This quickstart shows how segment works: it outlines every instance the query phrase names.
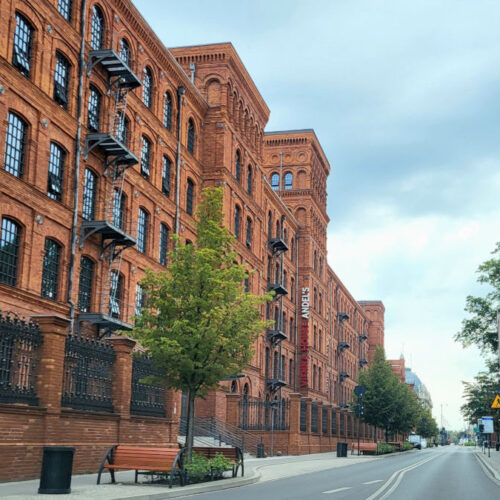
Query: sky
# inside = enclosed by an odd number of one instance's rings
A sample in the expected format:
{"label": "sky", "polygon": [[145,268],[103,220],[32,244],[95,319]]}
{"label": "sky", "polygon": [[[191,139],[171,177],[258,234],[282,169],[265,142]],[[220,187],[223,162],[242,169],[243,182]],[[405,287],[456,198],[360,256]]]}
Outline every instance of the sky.
{"label": "sky", "polygon": [[464,349],[452,340],[464,317],[465,296],[486,294],[487,290],[476,283],[478,265],[488,258],[500,236],[500,32],[500,3],[496,0],[418,0],[190,0],[184,9],[182,4],[156,0],[133,0],[136,6],[167,47],[231,41],[272,113],[265,131],[314,128],[332,167],[328,185],[328,261],[357,300],[380,299],[385,304],[385,345],[387,358],[399,358],[401,354],[430,391],[438,424],[451,429],[462,429],[463,380],[471,380],[485,365],[476,348]]}

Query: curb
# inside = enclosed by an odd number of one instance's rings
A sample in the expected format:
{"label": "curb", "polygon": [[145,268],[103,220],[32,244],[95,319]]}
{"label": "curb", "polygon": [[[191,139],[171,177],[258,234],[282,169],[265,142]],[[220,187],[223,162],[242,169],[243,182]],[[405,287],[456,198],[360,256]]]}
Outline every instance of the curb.
{"label": "curb", "polygon": [[480,463],[487,471],[497,483],[498,484],[500,485],[500,475],[488,462],[485,457],[483,457],[481,452],[474,452],[475,455],[477,459]]}
{"label": "curb", "polygon": [[211,484],[204,483],[200,485],[187,486],[179,488],[152,494],[117,497],[115,500],[156,500],[181,497],[203,493],[218,491],[250,485],[256,483],[260,480],[260,473],[254,473],[253,475],[237,479],[233,478],[220,481],[216,481]]}

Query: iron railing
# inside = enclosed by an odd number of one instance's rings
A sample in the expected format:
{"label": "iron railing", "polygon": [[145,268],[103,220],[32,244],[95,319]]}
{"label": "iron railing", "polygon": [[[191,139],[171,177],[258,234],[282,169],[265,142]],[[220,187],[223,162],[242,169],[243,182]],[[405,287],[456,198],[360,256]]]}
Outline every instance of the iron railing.
{"label": "iron railing", "polygon": [[164,378],[164,374],[153,366],[152,360],[148,357],[143,355],[133,355],[132,378],[132,390],[130,406],[131,414],[137,415],[161,417],[165,417],[165,388],[150,382],[151,381],[144,382],[144,379],[149,376],[154,376],[160,378]]}
{"label": "iron railing", "polygon": [[318,405],[316,402],[312,402],[311,405],[311,432],[316,433],[318,432]]}
{"label": "iron railing", "polygon": [[305,399],[301,399],[300,406],[300,431],[302,432],[306,432],[307,428],[307,403]]}
{"label": "iron railing", "polygon": [[[287,430],[289,427],[289,402],[286,400],[276,400],[272,401],[255,399],[243,399],[239,401],[241,420],[241,429],[252,430],[271,430],[272,427],[275,430]],[[273,411],[274,413],[274,422],[273,419]]]}
{"label": "iron railing", "polygon": [[36,406],[38,402],[35,388],[36,376],[38,372],[38,367],[42,337],[38,325],[10,315],[3,316],[0,312],[0,403],[23,403]]}
{"label": "iron railing", "polygon": [[62,405],[75,409],[109,412],[113,412],[112,399],[112,373],[115,354],[111,344],[105,342],[69,335],[66,340],[66,349],[64,362],[63,383]]}

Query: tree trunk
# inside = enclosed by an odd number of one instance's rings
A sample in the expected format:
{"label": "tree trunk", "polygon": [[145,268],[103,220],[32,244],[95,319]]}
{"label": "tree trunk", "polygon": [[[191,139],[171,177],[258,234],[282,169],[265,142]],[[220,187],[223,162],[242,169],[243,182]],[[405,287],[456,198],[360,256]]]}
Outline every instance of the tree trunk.
{"label": "tree trunk", "polygon": [[190,463],[192,456],[192,451],[194,439],[194,431],[195,397],[195,392],[189,389],[188,394],[188,404],[187,417],[186,436],[185,447],[186,445],[185,459],[186,463]]}

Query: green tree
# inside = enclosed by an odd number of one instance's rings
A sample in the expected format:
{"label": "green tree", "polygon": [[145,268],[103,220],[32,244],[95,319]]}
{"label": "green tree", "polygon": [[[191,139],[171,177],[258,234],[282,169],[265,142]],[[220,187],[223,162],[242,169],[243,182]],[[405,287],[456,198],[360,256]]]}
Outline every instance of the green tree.
{"label": "green tree", "polygon": [[416,434],[420,435],[425,438],[429,438],[436,437],[439,433],[439,429],[436,421],[433,417],[431,411],[425,406],[419,403],[419,409],[417,418],[417,422],[415,430]]}
{"label": "green tree", "polygon": [[[485,371],[480,372],[475,378],[473,382],[463,382],[464,386],[464,396],[466,401],[461,407],[461,411],[467,422],[474,424],[483,416],[492,414],[491,405],[498,391],[500,381],[498,375],[490,370],[489,372]],[[490,363],[490,368],[493,363]]]}
{"label": "green tree", "polygon": [[132,334],[150,353],[156,365],[166,373],[166,386],[186,392],[188,402],[186,444],[188,463],[192,453],[195,398],[202,397],[225,377],[236,374],[246,367],[253,355],[252,347],[257,334],[270,324],[260,320],[260,305],[271,299],[271,295],[257,296],[244,292],[243,281],[248,275],[245,266],[236,263],[237,255],[232,249],[234,238],[223,225],[222,198],[223,194],[221,188],[208,188],[203,190],[202,201],[197,212],[196,232],[197,239],[195,244],[181,245],[175,237],[175,250],[170,253],[168,270],[160,272],[147,271],[146,276],[141,282],[146,298],[146,304],[137,320]]}
{"label": "green tree", "polygon": [[416,394],[410,386],[405,383],[400,383],[398,379],[398,382],[394,396],[395,396],[396,402],[390,426],[391,430],[405,434],[407,434],[414,429],[418,422],[420,414],[420,408]]}
{"label": "green tree", "polygon": [[465,310],[471,316],[462,322],[462,328],[455,336],[455,340],[462,343],[464,347],[471,345],[477,345],[484,354],[498,353],[498,336],[496,330],[497,311],[500,307],[500,243],[499,241],[492,253],[493,257],[480,265],[477,271],[479,275],[477,281],[490,287],[490,291],[483,297],[467,296]]}

